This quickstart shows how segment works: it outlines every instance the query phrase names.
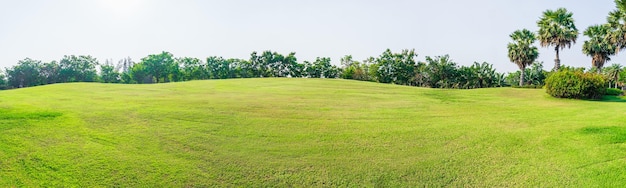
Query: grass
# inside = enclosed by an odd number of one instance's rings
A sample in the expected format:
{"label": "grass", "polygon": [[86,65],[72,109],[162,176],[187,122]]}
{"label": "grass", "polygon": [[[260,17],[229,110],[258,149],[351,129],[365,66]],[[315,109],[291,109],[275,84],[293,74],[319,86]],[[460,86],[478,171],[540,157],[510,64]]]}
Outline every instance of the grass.
{"label": "grass", "polygon": [[410,87],[344,80],[302,79],[233,79],[150,85],[124,85],[85,83],[59,84],[0,92],[0,187],[102,187],[207,187],[211,186],[262,187],[318,187],[322,186],[373,187],[616,187],[626,184],[626,125],[623,98],[613,96],[601,101],[587,101],[550,98],[543,90],[504,88],[465,90],[445,90]]}

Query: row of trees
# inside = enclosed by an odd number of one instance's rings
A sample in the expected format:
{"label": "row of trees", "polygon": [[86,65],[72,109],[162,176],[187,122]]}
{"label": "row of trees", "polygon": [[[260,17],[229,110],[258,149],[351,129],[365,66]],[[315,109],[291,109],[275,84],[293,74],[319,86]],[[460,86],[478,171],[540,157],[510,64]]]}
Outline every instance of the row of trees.
{"label": "row of trees", "polygon": [[157,83],[209,79],[241,78],[264,77],[299,77],[322,78],[338,78],[342,70],[331,64],[329,58],[318,58],[313,62],[298,63],[294,53],[283,55],[275,52],[267,51],[260,54],[253,52],[249,60],[235,59],[225,59],[221,57],[210,57],[203,61],[196,58],[187,57],[175,58],[170,52],[163,52],[159,54],[153,54],[143,58],[139,62],[135,62],[128,58],[122,59],[116,64],[109,60],[101,64],[94,58],[90,56],[64,56],[60,61],[44,62],[28,58],[19,61],[17,65],[6,69],[4,74],[0,74],[0,88],[18,88],[57,83],[76,82],[132,83]]}
{"label": "row of trees", "polygon": [[[424,87],[470,89],[476,88],[499,87],[522,84],[537,87],[543,86],[549,73],[543,69],[543,63],[536,62],[520,71],[514,72],[507,75],[496,72],[492,65],[485,62],[481,63],[475,62],[469,66],[458,66],[448,55],[431,57],[427,56],[424,62],[415,61],[417,56],[414,50],[403,50],[398,53],[387,50],[377,57],[370,57],[360,62],[355,60],[349,54],[341,59],[341,67],[332,66],[330,58],[321,57],[312,62],[298,63],[294,53],[283,55],[275,52],[267,51],[260,53],[253,52],[249,60],[237,59],[227,59],[220,57],[209,57],[204,60],[188,57],[174,57],[171,53],[165,52],[149,55],[137,63],[128,58],[121,59],[116,64],[110,59],[101,64],[94,58],[90,56],[64,56],[60,61],[44,62],[28,58],[19,61],[17,65],[6,69],[5,74],[0,74],[0,89],[28,87],[55,83],[74,82],[135,83],[156,83],[211,79],[269,77],[341,78],[375,82]],[[626,72],[620,65],[615,65],[604,71],[606,79],[610,81],[612,87],[617,87],[618,83],[626,77]]]}
{"label": "row of trees", "polygon": [[351,56],[347,56],[341,59],[342,66],[344,67],[343,78],[394,84],[438,88],[450,88],[467,89],[493,87],[501,87],[507,85],[504,74],[496,72],[492,65],[485,62],[481,63],[475,62],[469,66],[458,66],[448,55],[431,57],[427,56],[425,62],[417,62],[415,59],[417,55],[414,50],[404,50],[399,53],[394,53],[389,50],[385,50],[378,58],[370,57],[362,62],[354,61]]}
{"label": "row of trees", "polygon": [[[532,45],[538,40],[541,47],[554,47],[556,54],[555,65],[553,71],[559,70],[561,65],[559,54],[560,50],[571,47],[576,42],[579,32],[575,25],[573,17],[573,13],[569,12],[564,8],[560,8],[554,11],[550,10],[545,11],[540,19],[537,23],[539,30],[535,33],[525,29],[515,31],[510,36],[513,41],[508,46],[508,56],[511,62],[517,65],[522,72],[519,79],[519,85],[521,86],[525,83],[524,78],[524,70],[536,60],[539,55],[537,46]],[[615,0],[616,6],[616,10],[610,12],[607,18],[607,23],[589,27],[582,33],[590,39],[584,42],[582,52],[592,58],[591,63],[594,70],[598,73],[603,73],[602,69],[605,63],[611,60],[610,57],[616,54],[621,50],[626,49],[626,0]],[[616,88],[618,78],[614,72],[623,69],[612,67],[613,73],[607,77],[612,78]],[[606,75],[611,73],[604,72]]]}
{"label": "row of trees", "polygon": [[0,73],[0,88],[18,88],[57,83],[72,82],[135,83],[157,83],[193,80],[237,78],[270,77],[341,78],[405,85],[438,88],[455,88],[466,89],[492,87],[499,87],[507,85],[504,74],[497,73],[490,63],[475,63],[469,66],[459,66],[447,56],[426,57],[426,62],[417,62],[415,50],[403,50],[399,53],[395,53],[388,49],[377,57],[371,57],[361,62],[355,60],[349,55],[341,58],[341,67],[333,66],[329,57],[318,57],[312,62],[306,61],[299,63],[294,53],[285,54],[269,51],[265,51],[261,53],[253,52],[248,60],[240,59],[227,59],[220,57],[209,57],[204,60],[188,57],[175,57],[169,52],[149,55],[134,63],[129,57],[114,63],[111,59],[101,63],[91,56],[64,56],[60,61],[44,62],[28,58],[19,61],[17,65],[6,69],[4,75]]}

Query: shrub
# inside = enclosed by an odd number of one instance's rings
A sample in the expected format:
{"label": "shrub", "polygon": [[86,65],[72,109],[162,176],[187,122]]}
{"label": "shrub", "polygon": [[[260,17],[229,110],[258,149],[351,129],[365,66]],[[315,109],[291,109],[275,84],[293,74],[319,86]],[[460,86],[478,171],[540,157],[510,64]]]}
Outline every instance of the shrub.
{"label": "shrub", "polygon": [[606,95],[611,95],[618,96],[623,94],[623,91],[621,89],[611,88],[607,88],[606,93]]}
{"label": "shrub", "polygon": [[595,73],[583,73],[582,71],[565,69],[555,73],[551,74],[546,80],[546,92],[554,97],[561,98],[590,99],[599,99],[605,94],[606,90],[606,82],[603,76]]}

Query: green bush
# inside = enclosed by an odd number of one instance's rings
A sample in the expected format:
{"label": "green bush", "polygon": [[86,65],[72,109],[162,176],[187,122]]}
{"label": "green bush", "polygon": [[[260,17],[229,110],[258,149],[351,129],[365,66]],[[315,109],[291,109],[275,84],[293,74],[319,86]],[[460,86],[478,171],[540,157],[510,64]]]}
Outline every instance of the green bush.
{"label": "green bush", "polygon": [[623,91],[621,89],[611,88],[607,88],[606,93],[606,95],[611,95],[618,96],[623,94]]}
{"label": "green bush", "polygon": [[602,97],[605,93],[607,88],[606,86],[606,82],[603,76],[595,73],[583,73],[582,71],[572,70],[566,70],[568,69],[551,74],[546,80],[546,92],[554,97],[561,98],[590,99],[598,99]]}

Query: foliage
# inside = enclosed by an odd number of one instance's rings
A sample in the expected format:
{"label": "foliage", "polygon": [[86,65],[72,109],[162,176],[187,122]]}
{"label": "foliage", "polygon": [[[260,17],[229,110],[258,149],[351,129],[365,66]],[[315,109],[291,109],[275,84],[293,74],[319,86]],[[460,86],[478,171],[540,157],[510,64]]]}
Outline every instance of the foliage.
{"label": "foliage", "polygon": [[[491,64],[484,62],[480,63],[475,62],[469,66],[457,66],[448,55],[431,57],[427,57],[425,62],[417,62],[415,50],[406,49],[396,54],[388,49],[376,58],[370,57],[360,62],[354,60],[349,54],[341,59],[342,68],[334,65],[329,57],[317,57],[314,62],[305,61],[299,64],[293,52],[286,55],[271,51],[253,52],[248,60],[231,58],[227,59],[217,56],[208,57],[205,61],[190,57],[176,57],[168,52],[163,52],[146,56],[136,63],[130,58],[120,59],[115,66],[112,60],[107,60],[102,64],[90,56],[65,56],[59,63],[55,61],[44,63],[36,60],[28,59],[18,66],[7,69],[7,81],[10,88],[15,88],[66,82],[86,82],[99,81],[105,83],[143,84],[210,79],[273,77],[340,78],[424,87],[468,89],[494,87],[500,87],[508,85],[504,74],[497,73]],[[96,73],[95,66],[100,67]]]}
{"label": "foliage", "polygon": [[530,89],[541,89],[544,87],[541,85],[534,85],[530,84],[532,85],[526,85],[520,86],[516,85],[512,85],[513,88],[517,88]]}
{"label": "foliage", "polygon": [[107,60],[108,61],[104,64],[100,65],[100,81],[104,83],[118,83],[122,80],[121,79],[119,72],[115,70],[115,67],[112,62]]}
{"label": "foliage", "polygon": [[[545,79],[547,78],[548,72],[543,69],[543,62],[536,62],[531,65],[531,66],[526,68],[524,71],[524,84],[522,85],[533,85],[528,87],[536,87],[541,88],[544,84],[545,86]],[[508,84],[508,85],[520,87],[519,84],[521,71],[517,71],[507,75],[506,80]]]}
{"label": "foliage", "polygon": [[579,71],[562,70],[557,72],[550,75],[546,80],[546,92],[554,97],[561,98],[590,99],[598,99],[602,97],[606,91],[606,82],[603,76],[599,74]]}
{"label": "foliage", "polygon": [[206,71],[204,71],[206,65],[199,59],[197,58],[185,57],[181,57],[183,58],[175,58],[175,62],[180,66],[182,66],[181,73],[181,78],[183,81],[208,79],[210,75],[205,75]]}
{"label": "foliage", "polygon": [[[515,63],[521,71],[524,71],[528,65],[530,65],[537,59],[539,55],[537,47],[532,45],[536,40],[535,35],[530,31],[526,29],[521,30],[514,31],[510,36],[514,42],[508,44],[508,56],[511,62]],[[519,80],[519,86],[522,86],[524,82],[524,74],[522,73]]]}
{"label": "foliage", "polygon": [[302,72],[303,76],[310,78],[336,78],[340,76],[340,74],[341,70],[337,67],[331,64],[331,59],[328,57],[317,57],[315,61],[311,62],[305,61],[304,66],[304,68]]}
{"label": "foliage", "polygon": [[537,37],[542,47],[548,47],[553,46],[556,53],[555,65],[553,70],[559,70],[560,66],[559,50],[563,50],[565,47],[570,48],[574,43],[575,45],[578,35],[578,30],[575,25],[573,17],[573,13],[569,12],[564,8],[560,8],[555,11],[553,10],[548,10],[544,11],[542,16],[537,23],[538,27],[539,25],[538,37]]}
{"label": "foliage", "polygon": [[51,84],[61,82],[60,77],[61,76],[60,71],[61,71],[60,66],[56,61],[54,61],[50,62],[41,64],[39,71],[40,77],[41,75],[42,83],[40,84]]}
{"label": "foliage", "polygon": [[611,66],[606,69],[603,70],[605,71],[604,73],[606,76],[610,86],[612,86],[615,88],[617,88],[619,84],[622,80],[622,78],[621,76],[624,71],[623,72],[623,67],[619,64],[612,64]]}
{"label": "foliage", "polygon": [[415,59],[417,55],[414,50],[410,50],[406,49],[399,53],[393,53],[390,49],[386,49],[376,60],[377,66],[378,67],[376,76],[379,82],[384,83],[392,83],[402,85],[411,85],[411,79],[414,75],[414,71],[416,63]]}
{"label": "foliage", "polygon": [[99,65],[98,60],[90,56],[85,56],[83,55],[79,56],[71,55],[69,56],[64,56],[59,63],[59,82],[93,82],[97,80],[98,75],[95,67]]}
{"label": "foliage", "polygon": [[626,48],[626,0],[615,0],[616,6],[615,10],[611,11],[607,17],[608,24],[613,31],[609,35],[609,41],[619,49],[623,49]]}
{"label": "foliage", "polygon": [[125,83],[127,84],[134,83],[134,81],[132,78],[131,71],[135,63],[130,57],[129,57],[119,60],[115,70],[119,72],[120,76],[120,79],[121,83]]}
{"label": "foliage", "polygon": [[432,58],[428,56],[426,57],[427,67],[427,85],[433,88],[453,88],[456,84],[456,79],[458,75],[457,64],[450,59],[448,55],[442,56],[436,56]]}
{"label": "foliage", "polygon": [[0,71],[0,90],[3,90],[8,88],[8,86],[5,74]]}
{"label": "foliage", "polygon": [[175,73],[178,66],[176,65],[172,54],[168,52],[163,52],[159,54],[151,54],[146,57],[142,58],[140,63],[138,64],[142,67],[136,70],[141,70],[143,75],[139,75],[134,77],[141,78],[140,80],[134,80],[138,83],[151,83],[170,82],[170,74]]}
{"label": "foliage", "polygon": [[607,25],[595,25],[590,27],[583,32],[585,36],[589,37],[589,40],[584,42],[582,50],[584,54],[592,57],[592,66],[596,68],[598,73],[601,73],[601,70],[605,63],[606,62],[611,60],[609,56],[614,55],[617,51],[615,44],[611,43],[609,39],[609,35],[612,29]]}
{"label": "foliage", "polygon": [[42,80],[43,80],[41,72],[41,65],[42,65],[41,61],[28,58],[19,61],[17,65],[16,65],[11,68],[6,68],[6,74],[8,83],[8,87],[13,88],[19,88],[35,86],[43,84]]}
{"label": "foliage", "polygon": [[611,88],[607,88],[606,91],[606,95],[611,95],[616,96],[623,95],[624,91],[620,90],[622,89]]}
{"label": "foliage", "polygon": [[147,69],[145,64],[141,63],[137,64],[136,64],[131,68],[130,73],[132,81],[132,83],[137,83],[141,84],[148,83],[153,83],[154,81],[153,77],[150,73],[150,70]]}

